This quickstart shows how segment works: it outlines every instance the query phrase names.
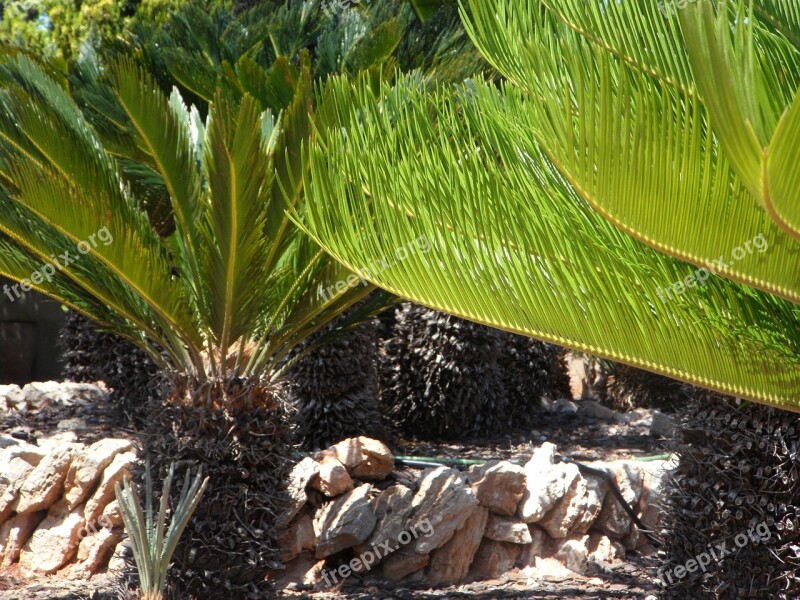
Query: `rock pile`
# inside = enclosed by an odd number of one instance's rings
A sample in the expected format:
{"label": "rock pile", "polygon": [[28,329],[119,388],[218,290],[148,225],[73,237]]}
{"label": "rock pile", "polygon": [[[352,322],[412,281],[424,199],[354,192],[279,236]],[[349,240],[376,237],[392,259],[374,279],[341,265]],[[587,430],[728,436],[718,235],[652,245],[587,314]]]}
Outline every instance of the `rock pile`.
{"label": "rock pile", "polygon": [[37,446],[10,436],[0,436],[0,568],[15,568],[24,576],[59,574],[74,578],[86,578],[107,567],[110,558],[123,536],[122,521],[114,493],[115,484],[128,474],[136,458],[136,454],[130,441],[122,439],[104,439],[89,445],[76,442],[73,435],[41,440]]}
{"label": "rock pile", "polygon": [[[651,548],[600,477],[582,474],[577,464],[556,462],[554,444],[544,443],[523,467],[507,461],[489,462],[462,472],[445,466],[423,470],[416,481],[409,481],[406,473],[393,472],[393,456],[383,443],[361,436],[348,439],[298,463],[292,473],[290,491],[293,500],[283,517],[281,542],[286,569],[270,575],[281,581],[301,581],[306,584],[332,585],[355,571],[394,581],[452,584],[467,580],[495,578],[512,569],[525,569],[530,576],[544,579],[563,576],[565,568],[584,575],[593,563],[605,564],[624,557],[627,550],[647,553]],[[656,502],[668,466],[660,460],[651,462],[621,461],[588,465],[609,474],[645,526],[656,531],[662,518]]]}

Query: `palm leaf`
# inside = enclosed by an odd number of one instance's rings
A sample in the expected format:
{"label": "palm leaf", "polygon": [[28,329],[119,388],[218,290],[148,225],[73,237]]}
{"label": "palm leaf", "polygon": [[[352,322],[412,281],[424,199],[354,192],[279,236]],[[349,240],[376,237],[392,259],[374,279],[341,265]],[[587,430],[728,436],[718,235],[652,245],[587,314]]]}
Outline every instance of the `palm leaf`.
{"label": "palm leaf", "polygon": [[[363,79],[357,91],[341,79],[326,88],[321,113],[334,115],[341,127],[320,138],[310,154],[312,169],[306,180],[309,205],[305,223],[309,231],[331,254],[356,273],[405,247],[406,258],[367,276],[376,285],[417,302],[479,322],[625,362],[706,387],[797,410],[800,391],[796,346],[800,330],[797,310],[791,303],[717,277],[666,302],[659,299],[660,288],[692,275],[692,267],[658,253],[614,228],[588,206],[542,150],[533,131],[519,126],[519,112],[535,101],[510,88],[498,91],[482,83],[465,88],[455,97],[444,91],[429,99],[413,80],[403,79],[396,88],[382,87],[379,102]],[[409,244],[424,237],[432,247],[427,253],[409,251]]]}

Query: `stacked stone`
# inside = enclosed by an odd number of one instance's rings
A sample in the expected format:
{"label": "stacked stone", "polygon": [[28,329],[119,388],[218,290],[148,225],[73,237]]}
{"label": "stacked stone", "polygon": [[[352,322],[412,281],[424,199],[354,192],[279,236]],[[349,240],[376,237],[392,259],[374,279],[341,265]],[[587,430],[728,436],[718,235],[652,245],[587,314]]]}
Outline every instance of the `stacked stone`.
{"label": "stacked stone", "polygon": [[[284,530],[280,540],[287,569],[274,575],[281,580],[324,586],[335,584],[352,573],[367,573],[394,582],[423,582],[433,585],[494,578],[514,569],[524,570],[528,576],[543,579],[589,573],[591,563],[607,564],[624,558],[627,550],[652,551],[602,478],[582,474],[576,464],[556,462],[554,444],[544,443],[523,467],[507,461],[493,461],[462,472],[445,466],[425,469],[414,482],[406,472],[393,472],[393,455],[383,443],[363,437],[348,439],[298,463],[292,472],[290,490],[294,502],[283,518]],[[645,526],[656,531],[661,521],[658,498],[667,467],[666,461],[621,461],[588,465],[609,474]]]}

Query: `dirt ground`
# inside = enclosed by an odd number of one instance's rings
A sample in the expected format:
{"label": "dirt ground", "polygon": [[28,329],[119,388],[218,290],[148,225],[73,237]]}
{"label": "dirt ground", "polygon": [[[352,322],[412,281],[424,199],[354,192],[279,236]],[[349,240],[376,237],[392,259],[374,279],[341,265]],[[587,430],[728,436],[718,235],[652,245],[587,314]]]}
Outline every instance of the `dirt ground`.
{"label": "dirt ground", "polygon": [[[667,451],[666,440],[650,436],[648,411],[640,411],[611,420],[568,407],[566,411],[559,410],[543,413],[536,430],[515,432],[495,439],[473,439],[436,443],[402,439],[394,439],[392,445],[397,456],[486,459],[496,458],[526,461],[534,448],[546,440],[555,443],[559,454],[581,461],[609,460],[657,455]],[[530,599],[553,600],[573,598],[592,599],[637,599],[654,598],[658,591],[655,560],[630,554],[625,563],[601,567],[586,577],[577,576],[545,581],[532,580],[523,572],[513,571],[500,579],[434,589],[411,586],[396,587],[388,583],[351,577],[337,589],[319,592],[293,584],[277,592],[277,597],[289,600],[337,600]],[[114,416],[107,407],[77,404],[72,406],[50,406],[24,416],[18,414],[0,416],[0,432],[34,440],[65,430],[74,430],[81,440],[90,442],[108,436],[135,438],[135,432],[115,425]],[[26,582],[9,571],[0,573],[0,600],[105,600],[118,597],[115,579],[102,573],[88,581],[69,581],[54,576]]]}

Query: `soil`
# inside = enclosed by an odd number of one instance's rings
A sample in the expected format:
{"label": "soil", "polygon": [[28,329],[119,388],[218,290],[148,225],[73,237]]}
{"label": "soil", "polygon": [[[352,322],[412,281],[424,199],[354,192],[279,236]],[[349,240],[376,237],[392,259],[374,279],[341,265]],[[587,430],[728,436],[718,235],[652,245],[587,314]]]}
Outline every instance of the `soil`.
{"label": "soil", "polygon": [[[525,462],[535,447],[548,440],[556,444],[558,454],[580,461],[612,460],[656,455],[667,452],[667,441],[650,436],[648,418],[651,411],[641,409],[610,420],[589,414],[572,406],[563,411],[558,408],[543,413],[536,431],[520,431],[493,439],[469,439],[445,442],[427,442],[398,438],[392,444],[395,455],[465,459],[506,459]],[[409,585],[397,587],[389,583],[350,577],[336,589],[318,592],[293,583],[278,592],[277,598],[297,600],[334,600],[533,599],[552,600],[572,598],[595,599],[605,598],[642,600],[658,593],[655,560],[630,554],[626,562],[597,568],[597,572],[584,577],[576,575],[572,578],[542,581],[532,580],[523,572],[513,571],[498,579],[434,589]],[[112,407],[85,404],[47,406],[29,414],[0,415],[0,432],[32,441],[71,429],[81,441],[90,442],[106,437],[136,438],[136,432],[118,426]],[[55,576],[25,582],[11,571],[0,573],[0,600],[106,600],[119,597],[116,578],[99,573],[89,581],[73,581]]]}

